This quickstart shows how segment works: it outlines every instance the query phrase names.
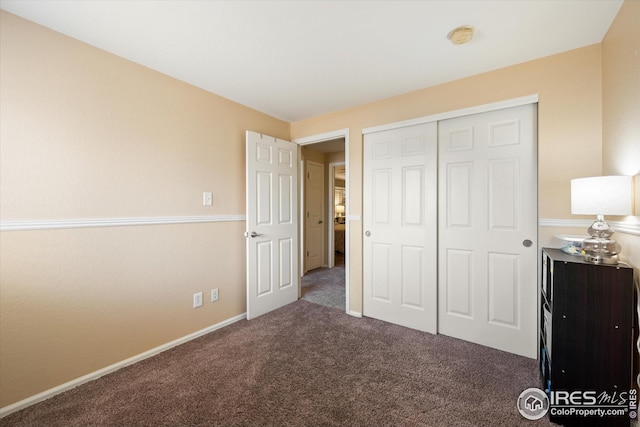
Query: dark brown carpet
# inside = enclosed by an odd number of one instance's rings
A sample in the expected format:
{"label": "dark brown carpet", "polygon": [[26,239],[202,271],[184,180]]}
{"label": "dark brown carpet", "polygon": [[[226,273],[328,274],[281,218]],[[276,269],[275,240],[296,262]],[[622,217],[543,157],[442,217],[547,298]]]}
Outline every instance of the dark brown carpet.
{"label": "dark brown carpet", "polygon": [[435,336],[367,318],[358,319],[335,309],[301,300],[252,321],[241,321],[10,415],[0,420],[1,426],[456,426],[526,426],[551,425],[547,420],[529,421],[521,417],[516,408],[517,397],[526,388],[539,386],[536,361],[443,336]]}

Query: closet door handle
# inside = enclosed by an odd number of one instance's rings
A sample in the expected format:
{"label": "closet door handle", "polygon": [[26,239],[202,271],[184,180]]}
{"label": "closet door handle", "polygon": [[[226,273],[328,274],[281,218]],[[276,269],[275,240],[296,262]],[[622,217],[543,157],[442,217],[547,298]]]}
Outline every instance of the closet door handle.
{"label": "closet door handle", "polygon": [[371,236],[371,232],[367,230],[366,232],[365,230],[365,236],[367,237]]}

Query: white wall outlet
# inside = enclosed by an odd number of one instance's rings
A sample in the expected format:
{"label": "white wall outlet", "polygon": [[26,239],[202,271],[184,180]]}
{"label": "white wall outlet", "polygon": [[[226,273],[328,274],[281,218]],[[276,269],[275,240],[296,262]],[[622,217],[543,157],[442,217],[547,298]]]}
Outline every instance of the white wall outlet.
{"label": "white wall outlet", "polygon": [[203,302],[203,294],[202,292],[198,292],[198,293],[193,294],[193,308],[196,308],[202,306]]}
{"label": "white wall outlet", "polygon": [[204,192],[203,195],[203,205],[206,206],[212,206],[212,200],[213,202],[212,193],[210,192]]}
{"label": "white wall outlet", "polygon": [[219,301],[218,300],[218,289],[216,288],[211,290],[211,302]]}

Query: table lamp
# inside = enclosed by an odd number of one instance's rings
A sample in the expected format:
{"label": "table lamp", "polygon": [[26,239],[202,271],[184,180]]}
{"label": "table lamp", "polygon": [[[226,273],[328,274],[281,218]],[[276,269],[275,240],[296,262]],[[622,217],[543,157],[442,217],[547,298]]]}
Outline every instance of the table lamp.
{"label": "table lamp", "polygon": [[597,177],[581,178],[571,180],[571,213],[581,215],[596,215],[598,219],[588,228],[588,232],[591,237],[584,240],[582,249],[584,261],[601,264],[617,264],[621,247],[615,240],[611,239],[614,231],[604,219],[604,215],[631,215],[633,211],[632,203],[633,177],[629,176],[601,176]]}

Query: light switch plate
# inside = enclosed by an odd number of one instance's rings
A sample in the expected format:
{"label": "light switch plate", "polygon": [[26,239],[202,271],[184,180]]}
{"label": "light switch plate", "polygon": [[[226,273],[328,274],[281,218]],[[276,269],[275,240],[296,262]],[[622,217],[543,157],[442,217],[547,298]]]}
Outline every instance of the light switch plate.
{"label": "light switch plate", "polygon": [[203,195],[203,205],[206,206],[212,206],[212,193],[210,192],[204,192]]}

